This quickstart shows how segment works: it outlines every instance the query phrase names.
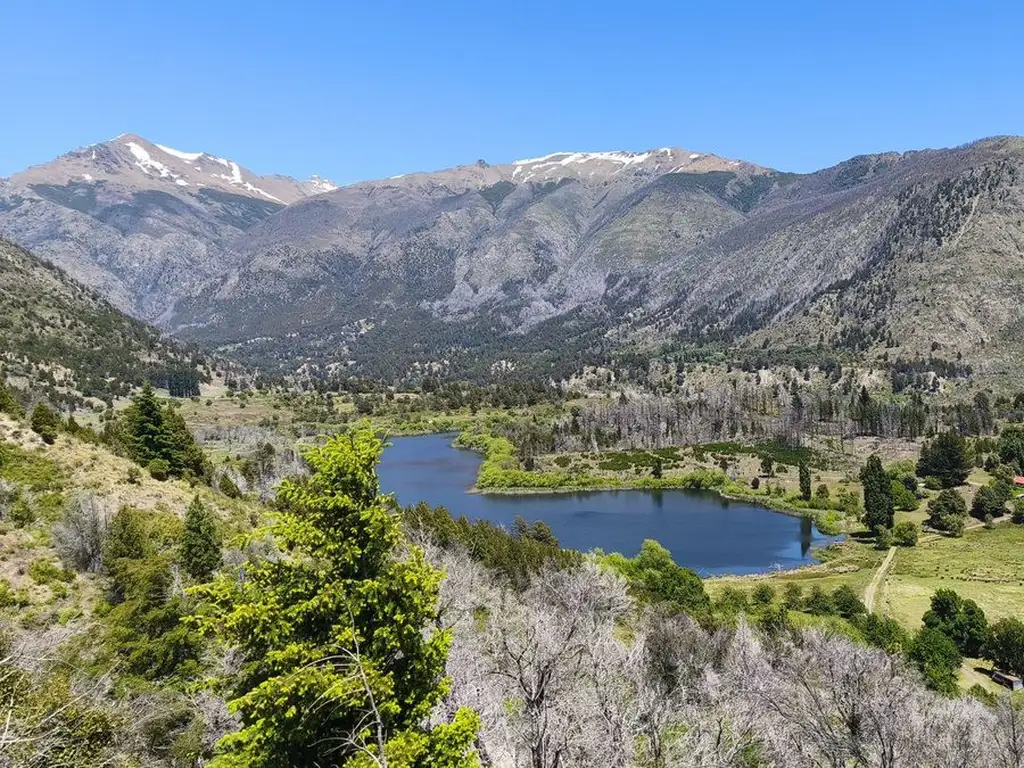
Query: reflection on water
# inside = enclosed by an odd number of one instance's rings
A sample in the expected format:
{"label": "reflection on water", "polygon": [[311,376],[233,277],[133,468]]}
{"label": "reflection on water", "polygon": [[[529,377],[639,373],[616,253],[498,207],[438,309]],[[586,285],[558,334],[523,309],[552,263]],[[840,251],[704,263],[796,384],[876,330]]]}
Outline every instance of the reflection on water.
{"label": "reflection on water", "polygon": [[478,454],[451,447],[452,435],[394,438],[379,467],[382,491],[394,493],[401,504],[427,503],[445,506],[456,515],[486,519],[510,527],[516,515],[547,523],[564,546],[583,550],[600,549],[635,555],[644,539],[655,538],[671,551],[676,561],[703,574],[752,573],[796,566],[810,561],[810,549],[828,542],[815,531],[810,520],[783,515],[749,504],[728,501],[716,494],[676,490],[583,492],[515,495],[488,495],[466,492],[473,486],[480,461]]}

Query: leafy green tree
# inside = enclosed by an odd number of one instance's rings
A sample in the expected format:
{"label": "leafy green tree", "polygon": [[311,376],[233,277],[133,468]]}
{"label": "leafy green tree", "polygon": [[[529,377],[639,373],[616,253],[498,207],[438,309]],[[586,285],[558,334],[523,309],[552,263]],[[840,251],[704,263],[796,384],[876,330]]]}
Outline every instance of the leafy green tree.
{"label": "leafy green tree", "polygon": [[803,589],[801,585],[794,582],[790,582],[786,584],[783,593],[783,602],[787,609],[796,611],[803,610],[804,604],[804,600]]}
{"label": "leafy green tree", "polygon": [[805,501],[810,501],[812,496],[812,483],[810,470],[806,462],[800,462],[798,469],[799,475],[799,483],[801,498]]}
{"label": "leafy green tree", "polygon": [[890,530],[894,520],[894,504],[891,483],[883,468],[878,455],[871,455],[861,472],[864,496],[865,524],[872,530],[879,526]]}
{"label": "leafy green tree", "polygon": [[1001,431],[997,444],[997,450],[1001,462],[1010,466],[1016,473],[1024,473],[1024,427],[1018,426],[1009,426]]}
{"label": "leafy green tree", "polygon": [[626,558],[615,553],[607,557],[607,562],[624,576],[634,590],[648,600],[670,603],[679,610],[695,615],[705,615],[710,608],[710,601],[700,577],[693,571],[675,564],[668,550],[654,540],[648,539],[643,542],[640,552],[632,558]]}
{"label": "leafy green tree", "polygon": [[752,601],[754,605],[762,607],[771,605],[775,600],[775,589],[769,584],[761,581],[754,589],[752,593]]}
{"label": "leafy green tree", "polygon": [[945,489],[940,492],[937,497],[929,501],[927,507],[929,515],[927,524],[934,529],[948,532],[956,536],[962,535],[965,527],[965,519],[967,515],[967,507],[966,502],[960,493],[952,489]]}
{"label": "leafy green tree", "polygon": [[1012,520],[1015,524],[1024,524],[1024,496],[1015,499],[1014,504],[1014,508]]}
{"label": "leafy green tree", "polygon": [[997,621],[991,626],[990,633],[985,650],[985,656],[993,661],[998,668],[1019,676],[1024,675],[1024,622],[1016,618],[1008,617]]}
{"label": "leafy green tree", "polygon": [[923,626],[942,632],[952,640],[963,654],[973,657],[979,656],[985,644],[988,634],[988,626],[984,611],[971,599],[964,600],[956,591],[948,589],[939,589],[932,595],[930,608],[923,616]]}
{"label": "leafy green tree", "polygon": [[403,544],[400,522],[390,497],[380,496],[376,469],[385,443],[370,430],[361,428],[335,437],[306,454],[313,476],[282,482],[277,498],[278,518],[256,536],[275,540],[281,551],[268,559],[254,557],[245,566],[245,580],[225,572],[193,592],[206,601],[198,619],[199,627],[240,652],[244,664],[233,682],[232,708],[241,719],[241,729],[220,741],[220,755],[210,765],[274,768],[317,765],[468,766],[477,763],[472,747],[478,725],[475,713],[461,709],[450,722],[427,728],[427,718],[448,688],[443,674],[451,634],[446,631],[423,632],[436,616],[441,573],[426,563],[421,549]]}
{"label": "leafy green tree", "polygon": [[915,635],[910,652],[910,658],[922,673],[929,688],[948,695],[954,695],[958,692],[957,675],[963,659],[955,643],[947,635],[933,628],[924,627]]}
{"label": "leafy green tree", "polygon": [[181,545],[181,562],[184,569],[195,581],[206,581],[216,569],[220,567],[222,559],[220,541],[214,516],[201,502],[197,495],[186,510]]}
{"label": "leafy green tree", "polygon": [[819,585],[814,585],[804,604],[803,609],[807,612],[816,615],[829,615],[835,612],[835,608],[830,597],[824,591]]}
{"label": "leafy green tree", "polygon": [[891,480],[890,483],[895,509],[902,511],[913,511],[917,509],[919,502],[915,494],[900,480]]}
{"label": "leafy green tree", "polygon": [[815,505],[821,508],[828,508],[830,500],[830,492],[828,486],[822,482],[815,490],[814,495]]}
{"label": "leafy green tree", "polygon": [[966,453],[966,443],[963,437],[951,430],[936,436],[930,443],[926,443],[922,448],[916,471],[919,477],[936,477],[943,488],[953,488],[966,482],[970,469]]}
{"label": "leafy green tree", "polygon": [[43,402],[38,402],[32,413],[30,423],[31,429],[42,438],[46,444],[53,444],[57,438],[61,425],[60,420],[57,414]]}
{"label": "leafy green tree", "polygon": [[972,502],[971,511],[971,516],[983,521],[987,517],[995,518],[1005,514],[1004,500],[998,490],[989,485],[985,485],[978,489]]}
{"label": "leafy green tree", "polygon": [[852,620],[867,613],[866,607],[854,591],[849,585],[843,584],[835,589],[832,594],[831,601],[836,613],[845,618]]}
{"label": "leafy green tree", "polygon": [[911,521],[902,521],[893,526],[892,539],[894,544],[898,546],[909,547],[915,547],[919,538],[919,528],[917,524]]}
{"label": "leafy green tree", "polygon": [[911,647],[911,637],[896,620],[891,617],[871,613],[867,616],[864,622],[864,632],[865,638],[869,644],[882,649],[891,654],[898,654],[907,652]]}

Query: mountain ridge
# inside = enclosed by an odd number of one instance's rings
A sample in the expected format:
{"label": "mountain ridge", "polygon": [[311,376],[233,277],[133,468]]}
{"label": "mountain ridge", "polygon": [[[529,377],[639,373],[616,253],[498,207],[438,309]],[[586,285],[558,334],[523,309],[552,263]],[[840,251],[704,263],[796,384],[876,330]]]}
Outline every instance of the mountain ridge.
{"label": "mountain ridge", "polygon": [[[889,308],[882,326],[860,335],[851,319],[870,325],[869,300],[850,298],[880,270],[907,276],[911,260],[985,260],[984,250],[999,246],[1003,264],[1020,261],[1015,241],[1024,140],[995,137],[955,148],[860,155],[819,171],[799,175],[672,146],[638,152],[562,152],[495,165],[484,162],[351,184],[279,204],[265,196],[277,190],[216,163],[217,190],[195,193],[190,176],[173,177],[179,168],[127,147],[129,171],[150,186],[130,191],[127,215],[141,223],[126,227],[103,205],[75,201],[81,180],[56,185],[34,203],[88,246],[112,226],[128,238],[156,238],[136,270],[157,272],[123,287],[136,311],[196,342],[232,348],[273,369],[379,369],[377,358],[391,358],[392,373],[422,364],[486,367],[500,355],[533,346],[538,333],[556,347],[561,333],[580,333],[593,350],[662,344],[792,345],[798,341],[783,324],[815,331],[820,345],[855,349],[858,354],[918,354],[937,343],[953,354],[978,356],[978,340],[1005,338],[1009,296],[999,289],[1000,310],[989,318],[999,327],[928,340],[924,328],[941,328],[937,307],[927,306],[928,321],[911,326]],[[15,228],[25,204],[9,202],[27,188],[18,173],[0,195],[0,234]],[[86,253],[75,265],[88,276],[106,277],[122,264],[104,264],[104,254]],[[28,231],[58,254],[72,240],[60,225]],[[158,183],[187,204],[178,212],[149,199]],[[979,297],[975,282],[962,280],[949,295]],[[105,180],[92,179],[81,194],[103,197]],[[886,347],[896,331],[909,337],[903,348]],[[172,151],[205,169],[202,154]],[[172,260],[159,246],[184,241]],[[979,213],[977,218],[955,214],[964,205]],[[799,318],[829,317],[815,325]]]}

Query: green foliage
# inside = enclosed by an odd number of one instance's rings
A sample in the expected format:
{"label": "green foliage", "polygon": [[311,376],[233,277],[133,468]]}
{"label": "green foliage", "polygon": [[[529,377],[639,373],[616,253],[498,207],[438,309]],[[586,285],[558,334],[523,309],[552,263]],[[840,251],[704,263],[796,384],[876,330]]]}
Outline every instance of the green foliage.
{"label": "green foliage", "polygon": [[774,462],[772,456],[766,454],[761,457],[760,470],[761,475],[768,477],[774,476]]}
{"label": "green foliage", "polygon": [[798,467],[799,475],[799,483],[801,498],[805,501],[810,501],[812,497],[812,483],[810,470],[806,462],[801,462]]}
{"label": "green foliage", "polygon": [[998,438],[997,449],[1001,462],[1010,466],[1017,474],[1024,474],[1024,427],[1018,426],[1009,426],[1002,430]]}
{"label": "green foliage", "polygon": [[831,597],[831,602],[834,609],[837,614],[849,620],[853,620],[867,613],[866,607],[851,587],[847,584],[843,584],[834,590]]}
{"label": "green foliage", "polygon": [[42,557],[34,559],[30,564],[27,571],[29,576],[39,584],[46,585],[61,583],[66,583],[72,581],[75,577],[74,573],[67,571],[56,564],[49,558]]}
{"label": "green foliage", "polygon": [[182,537],[180,558],[183,569],[195,581],[206,581],[221,564],[220,538],[217,532],[215,517],[201,502],[197,495],[190,504],[186,512]]}
{"label": "green foliage", "polygon": [[986,485],[978,489],[973,500],[971,508],[971,516],[981,520],[988,518],[1000,517],[1005,514],[1005,501],[1000,491],[990,485]]}
{"label": "green foliage", "polygon": [[556,539],[543,523],[528,524],[524,521],[511,532],[487,520],[468,520],[464,515],[454,519],[445,507],[432,507],[422,502],[418,506],[406,508],[403,512],[403,521],[408,530],[426,532],[432,541],[442,547],[463,549],[471,557],[506,579],[516,589],[521,590],[527,587],[532,577],[546,567],[563,568],[575,567],[582,562],[582,554],[573,550],[561,549]]}
{"label": "green foliage", "polygon": [[148,461],[147,470],[151,477],[158,481],[164,481],[168,479],[170,472],[170,468],[169,464],[165,459],[159,458],[155,458]]}
{"label": "green foliage", "polygon": [[892,541],[896,546],[911,547],[916,546],[919,536],[919,528],[917,524],[911,521],[903,521],[898,523],[893,527],[892,534]]}
{"label": "green foliage", "polygon": [[1024,622],[1017,618],[1007,617],[996,621],[991,627],[989,637],[986,646],[985,655],[993,661],[998,668],[1019,676],[1024,676]]}
{"label": "green foliage", "polygon": [[960,493],[952,489],[944,489],[936,497],[928,502],[927,508],[929,514],[928,525],[937,530],[948,532],[954,536],[963,536],[967,514],[967,507],[966,502]]}
{"label": "green foliage", "polygon": [[900,480],[891,480],[890,485],[895,509],[902,511],[913,511],[917,509],[919,502],[915,494]]}
{"label": "green foliage", "polygon": [[220,475],[218,482],[218,488],[220,492],[229,498],[234,499],[241,498],[242,494],[236,483],[232,479],[226,472]]}
{"label": "green foliage", "polygon": [[144,560],[151,552],[141,511],[125,506],[119,509],[108,523],[102,551],[102,566],[112,578],[116,599],[123,597],[125,591],[130,585],[129,575],[125,569],[131,567],[131,561]]}
{"label": "green foliage", "polygon": [[61,427],[60,419],[56,412],[49,408],[44,402],[38,402],[32,413],[30,423],[31,429],[42,438],[45,443],[50,444],[54,443]]}
{"label": "green foliage", "polygon": [[880,526],[886,529],[891,529],[894,521],[894,502],[891,482],[887,476],[877,455],[871,455],[861,473],[861,481],[863,485],[864,496],[865,524],[873,530]]}
{"label": "green foliage", "polygon": [[956,645],[947,635],[933,628],[924,627],[915,636],[909,654],[911,660],[923,674],[927,686],[935,691],[952,696],[958,692],[957,676],[962,661],[962,657]]}
{"label": "green foliage", "polygon": [[693,571],[675,564],[667,550],[656,541],[648,539],[643,542],[640,552],[631,559],[616,553],[605,557],[606,562],[623,575],[640,597],[647,600],[668,603],[676,609],[697,616],[705,615],[710,607],[710,601],[700,577]]}
{"label": "green foliage", "polygon": [[116,565],[119,601],[107,615],[105,645],[119,659],[119,665],[126,673],[151,680],[173,677],[186,680],[200,672],[198,660],[202,645],[201,638],[182,620],[190,612],[183,596],[172,594],[173,577],[167,553],[119,558]]}
{"label": "green foliage", "polygon": [[814,585],[810,593],[804,602],[802,609],[814,615],[828,615],[833,613],[835,609],[831,599],[824,591],[820,585]]}
{"label": "green foliage", "polygon": [[386,757],[390,765],[475,765],[471,748],[478,724],[474,713],[461,710],[452,721],[427,729],[424,722],[445,693],[444,668],[450,636],[447,631],[423,632],[436,615],[440,573],[428,565],[418,547],[403,547],[400,523],[390,499],[379,495],[376,467],[384,442],[366,428],[332,438],[305,456],[314,472],[310,478],[284,481],[278,493],[279,518],[256,536],[273,539],[281,550],[269,559],[255,556],[245,565],[245,580],[227,572],[193,591],[206,602],[197,620],[201,628],[240,652],[243,668],[229,684],[235,695],[230,705],[240,718],[242,729],[223,738],[214,766],[369,765]]}
{"label": "green foliage", "polygon": [[954,590],[940,589],[935,592],[931,600],[931,608],[923,615],[923,623],[925,627],[941,632],[952,640],[963,655],[975,657],[980,655],[985,644],[988,633],[988,625],[984,612],[972,599],[964,600]]}
{"label": "green foliage", "polygon": [[104,435],[109,443],[141,466],[157,470],[156,479],[161,479],[158,475],[178,477],[188,474],[197,477],[210,477],[210,465],[202,451],[193,438],[180,414],[170,406],[161,406],[157,400],[151,384],[147,382],[121,417],[107,422]]}
{"label": "green foliage", "polygon": [[872,613],[867,616],[863,624],[863,630],[865,638],[869,644],[882,649],[889,653],[894,654],[906,653],[910,650],[912,642],[910,635],[903,628],[896,619]]}
{"label": "green foliage", "polygon": [[891,530],[880,525],[874,527],[875,544],[875,548],[881,551],[888,551],[894,544],[893,534]]}
{"label": "green foliage", "polygon": [[942,488],[953,488],[966,482],[970,469],[966,454],[966,443],[963,437],[953,430],[938,434],[934,439],[923,446],[916,470],[918,477],[934,477],[938,479]]}

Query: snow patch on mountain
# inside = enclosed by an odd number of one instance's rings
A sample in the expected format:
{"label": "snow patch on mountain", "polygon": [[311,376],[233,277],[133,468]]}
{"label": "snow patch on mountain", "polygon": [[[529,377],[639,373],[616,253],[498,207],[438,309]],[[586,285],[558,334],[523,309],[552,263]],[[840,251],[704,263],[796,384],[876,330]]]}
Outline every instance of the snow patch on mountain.
{"label": "snow patch on mountain", "polygon": [[199,158],[204,154],[202,152],[196,153],[185,152],[168,147],[163,145],[155,144],[156,147],[165,153],[177,158],[191,163]]}

